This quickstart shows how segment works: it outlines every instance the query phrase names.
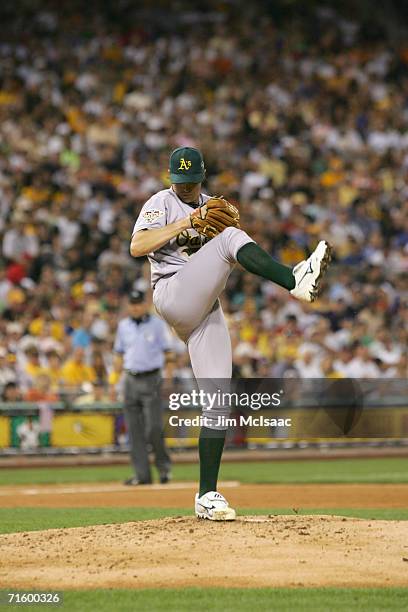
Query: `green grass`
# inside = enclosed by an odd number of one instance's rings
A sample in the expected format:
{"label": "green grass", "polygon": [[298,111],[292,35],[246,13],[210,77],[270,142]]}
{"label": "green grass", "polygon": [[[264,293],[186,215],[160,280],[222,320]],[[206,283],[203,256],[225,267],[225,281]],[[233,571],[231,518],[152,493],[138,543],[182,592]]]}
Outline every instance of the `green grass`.
{"label": "green grass", "polygon": [[371,459],[351,459],[300,461],[263,462],[235,464],[231,463],[222,465],[220,478],[225,479],[233,479],[249,483],[375,483],[379,482],[385,483],[408,482],[408,459],[394,458],[373,458]]}
{"label": "green grass", "polygon": [[81,527],[80,526],[120,523],[133,521],[191,514],[193,509],[178,509],[146,508],[114,508],[110,507],[80,508],[32,508],[23,507],[11,509],[0,508],[0,534],[23,531],[31,531],[58,528]]}
{"label": "green grass", "polygon": [[[238,480],[243,483],[408,483],[408,458],[371,458],[369,459],[352,459],[297,461],[280,461],[254,462],[224,463],[221,468],[220,478],[226,480]],[[0,485],[70,483],[121,481],[130,476],[130,469],[126,466],[80,466],[68,467],[16,469],[4,468],[0,469]],[[198,464],[180,464],[173,467],[174,480],[185,481],[196,481],[198,477]]]}
{"label": "green grass", "polygon": [[[159,508],[114,508],[110,507],[102,508],[25,508],[0,509],[0,534],[24,531],[31,531],[60,528],[78,527],[92,525],[119,523],[141,520],[155,519],[172,516],[184,516],[193,514],[192,507],[186,508],[165,509]],[[408,509],[359,509],[337,508],[324,509],[319,508],[299,510],[299,514],[305,515],[316,514],[335,515],[370,519],[395,520],[408,520]],[[239,510],[239,515],[295,514],[291,508],[252,508]]]}
{"label": "green grass", "polygon": [[[208,610],[212,612],[251,612],[255,609],[259,612],[294,612],[311,611],[315,612],[366,611],[374,612],[388,610],[407,610],[408,589],[398,588],[371,589],[307,588],[286,589],[282,588],[247,589],[201,588],[187,588],[185,589],[165,589],[66,591],[63,596],[64,602],[61,609],[67,612],[110,612],[114,610],[120,612],[188,612],[194,610]],[[8,606],[7,610],[20,610],[22,606]],[[36,606],[32,609],[39,610],[51,609],[44,606]]]}

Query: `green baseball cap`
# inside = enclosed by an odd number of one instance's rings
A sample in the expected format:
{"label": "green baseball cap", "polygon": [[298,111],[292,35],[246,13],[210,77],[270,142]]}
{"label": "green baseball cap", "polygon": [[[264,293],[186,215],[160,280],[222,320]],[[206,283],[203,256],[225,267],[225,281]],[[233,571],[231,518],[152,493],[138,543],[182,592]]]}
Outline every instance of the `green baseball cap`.
{"label": "green baseball cap", "polygon": [[205,168],[203,158],[201,152],[197,149],[190,147],[181,147],[176,149],[171,153],[169,165],[171,182],[174,184],[179,183],[199,183],[203,181],[205,177]]}

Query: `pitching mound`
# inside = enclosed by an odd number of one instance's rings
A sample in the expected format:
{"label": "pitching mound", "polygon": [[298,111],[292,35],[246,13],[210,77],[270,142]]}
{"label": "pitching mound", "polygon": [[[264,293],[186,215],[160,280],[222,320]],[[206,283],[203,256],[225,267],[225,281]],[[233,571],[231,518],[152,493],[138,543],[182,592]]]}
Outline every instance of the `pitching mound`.
{"label": "pitching mound", "polygon": [[110,525],[20,533],[0,536],[2,559],[0,566],[0,582],[3,587],[49,589],[120,587],[124,588],[201,586],[250,587],[277,586],[406,586],[408,578],[408,521],[372,521],[323,516],[247,516],[230,523],[216,523],[185,517]]}

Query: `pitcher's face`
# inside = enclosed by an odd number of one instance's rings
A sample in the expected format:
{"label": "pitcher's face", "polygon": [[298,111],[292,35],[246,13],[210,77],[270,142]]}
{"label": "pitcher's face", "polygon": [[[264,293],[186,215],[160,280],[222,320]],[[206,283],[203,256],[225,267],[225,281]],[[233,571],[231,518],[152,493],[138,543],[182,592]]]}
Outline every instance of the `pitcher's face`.
{"label": "pitcher's face", "polygon": [[172,184],[172,189],[176,194],[184,203],[189,204],[197,204],[199,200],[199,196],[201,192],[202,183],[178,183],[176,184]]}

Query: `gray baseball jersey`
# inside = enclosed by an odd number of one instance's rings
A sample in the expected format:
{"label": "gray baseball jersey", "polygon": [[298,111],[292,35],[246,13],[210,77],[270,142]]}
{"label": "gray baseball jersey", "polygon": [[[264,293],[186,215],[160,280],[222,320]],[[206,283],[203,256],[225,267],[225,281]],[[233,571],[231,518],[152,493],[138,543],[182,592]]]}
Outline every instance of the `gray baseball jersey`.
{"label": "gray baseball jersey", "polygon": [[[153,253],[149,253],[148,258],[151,265],[151,280],[153,288],[161,277],[169,275],[177,271],[188,261],[189,257],[200,249],[208,240],[191,228],[182,232],[168,243]],[[132,235],[138,231],[148,229],[157,229],[182,219],[191,214],[193,207],[181,201],[173,190],[169,188],[156,193],[145,203],[135,224]],[[207,195],[201,193],[199,205],[211,198]]]}
{"label": "gray baseball jersey", "polygon": [[[234,227],[230,227],[209,241],[201,236],[193,229],[185,230],[158,250],[148,255],[152,270],[153,301],[159,315],[175,330],[179,337],[187,343],[193,371],[199,387],[207,392],[213,392],[220,388],[220,380],[225,382],[230,380],[232,368],[232,356],[229,332],[218,298],[224,289],[229,276],[235,264],[238,250],[252,240],[245,232]],[[161,228],[191,214],[192,207],[182,202],[170,188],[153,195],[143,207],[134,228],[133,235],[136,231]],[[216,429],[226,429],[225,425],[218,425],[218,418],[227,416],[229,408],[222,406],[214,406],[211,413],[206,412],[206,423],[208,427]],[[211,197],[201,193],[199,204],[203,203]]]}

